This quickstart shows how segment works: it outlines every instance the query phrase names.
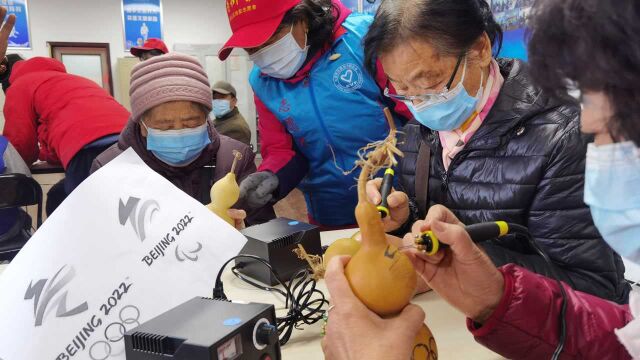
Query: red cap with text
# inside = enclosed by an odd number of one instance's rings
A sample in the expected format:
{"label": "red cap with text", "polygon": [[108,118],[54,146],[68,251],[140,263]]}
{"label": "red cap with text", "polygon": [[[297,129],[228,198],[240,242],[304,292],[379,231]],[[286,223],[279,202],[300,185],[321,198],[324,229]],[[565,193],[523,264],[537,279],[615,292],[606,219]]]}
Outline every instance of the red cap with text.
{"label": "red cap with text", "polygon": [[233,34],[220,51],[218,55],[220,59],[224,61],[229,55],[234,48],[252,48],[257,47],[263,44],[275,33],[287,11],[300,3],[300,0],[226,0],[226,5],[228,17]]}
{"label": "red cap with text", "polygon": [[166,45],[162,40],[155,38],[150,38],[140,47],[132,47],[130,51],[133,56],[140,57],[142,52],[154,50],[160,50],[163,54],[167,54],[169,51]]}

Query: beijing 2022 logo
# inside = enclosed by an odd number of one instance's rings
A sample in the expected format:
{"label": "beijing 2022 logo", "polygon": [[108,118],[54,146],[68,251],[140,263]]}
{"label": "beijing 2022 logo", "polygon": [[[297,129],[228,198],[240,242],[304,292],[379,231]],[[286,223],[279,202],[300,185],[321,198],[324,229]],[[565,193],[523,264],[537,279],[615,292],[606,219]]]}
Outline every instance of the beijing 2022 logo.
{"label": "beijing 2022 logo", "polygon": [[41,279],[35,282],[32,281],[28,286],[24,296],[24,300],[33,300],[35,323],[36,328],[42,325],[45,317],[55,309],[55,314],[56,318],[69,317],[80,314],[88,310],[88,303],[85,301],[74,307],[69,308],[68,303],[68,292],[67,285],[74,279],[76,274],[72,266],[63,265],[51,279]]}
{"label": "beijing 2022 logo", "polygon": [[146,225],[152,221],[154,214],[160,210],[160,207],[157,201],[153,200],[147,200],[141,203],[141,198],[129,197],[126,204],[121,199],[119,203],[119,221],[121,226],[126,226],[127,222],[130,222],[131,226],[142,243],[146,239],[147,233]]}

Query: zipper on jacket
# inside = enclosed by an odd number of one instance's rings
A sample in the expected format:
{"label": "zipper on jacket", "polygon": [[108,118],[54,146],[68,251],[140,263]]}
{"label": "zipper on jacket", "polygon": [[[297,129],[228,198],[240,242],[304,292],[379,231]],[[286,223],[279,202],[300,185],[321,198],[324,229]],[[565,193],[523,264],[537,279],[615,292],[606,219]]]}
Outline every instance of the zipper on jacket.
{"label": "zipper on jacket", "polygon": [[451,172],[456,164],[464,158],[469,153],[468,149],[463,149],[460,153],[455,156],[452,160],[447,170],[441,173],[441,179],[442,181],[441,190],[445,197],[444,199],[446,202],[448,195],[449,185],[450,175],[451,177]]}
{"label": "zipper on jacket", "polygon": [[447,171],[446,171],[441,174],[442,185],[441,183],[441,191],[446,194],[448,191],[448,181],[449,175]]}

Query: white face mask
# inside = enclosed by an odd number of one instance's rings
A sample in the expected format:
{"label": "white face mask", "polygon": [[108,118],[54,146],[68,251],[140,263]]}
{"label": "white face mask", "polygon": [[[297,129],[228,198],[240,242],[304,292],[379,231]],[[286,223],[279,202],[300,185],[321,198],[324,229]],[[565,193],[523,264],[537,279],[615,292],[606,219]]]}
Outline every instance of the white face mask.
{"label": "white face mask", "polygon": [[292,33],[293,25],[291,31],[281,39],[274,43],[249,56],[251,61],[253,61],[263,73],[272,77],[280,79],[287,79],[292,77],[301,67],[306,59],[310,47],[306,45],[307,41],[305,34],[305,48],[300,48]]}

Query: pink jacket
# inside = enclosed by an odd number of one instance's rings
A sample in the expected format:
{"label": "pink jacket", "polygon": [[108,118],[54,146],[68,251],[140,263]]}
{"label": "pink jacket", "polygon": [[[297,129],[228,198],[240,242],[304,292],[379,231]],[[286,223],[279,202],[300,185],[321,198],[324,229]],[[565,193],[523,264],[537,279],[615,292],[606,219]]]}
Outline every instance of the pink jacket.
{"label": "pink jacket", "polygon": [[[476,341],[499,354],[510,359],[550,359],[558,343],[560,324],[559,317],[562,301],[562,296],[556,281],[533,273],[514,265],[507,265],[500,269],[505,279],[505,291],[501,302],[490,318],[480,328],[469,319],[467,324]],[[563,283],[567,296],[566,325],[566,340],[561,359],[630,359],[631,356],[620,342],[613,330],[625,327],[633,318],[628,305],[623,306],[583,293],[572,290],[569,286]]]}

